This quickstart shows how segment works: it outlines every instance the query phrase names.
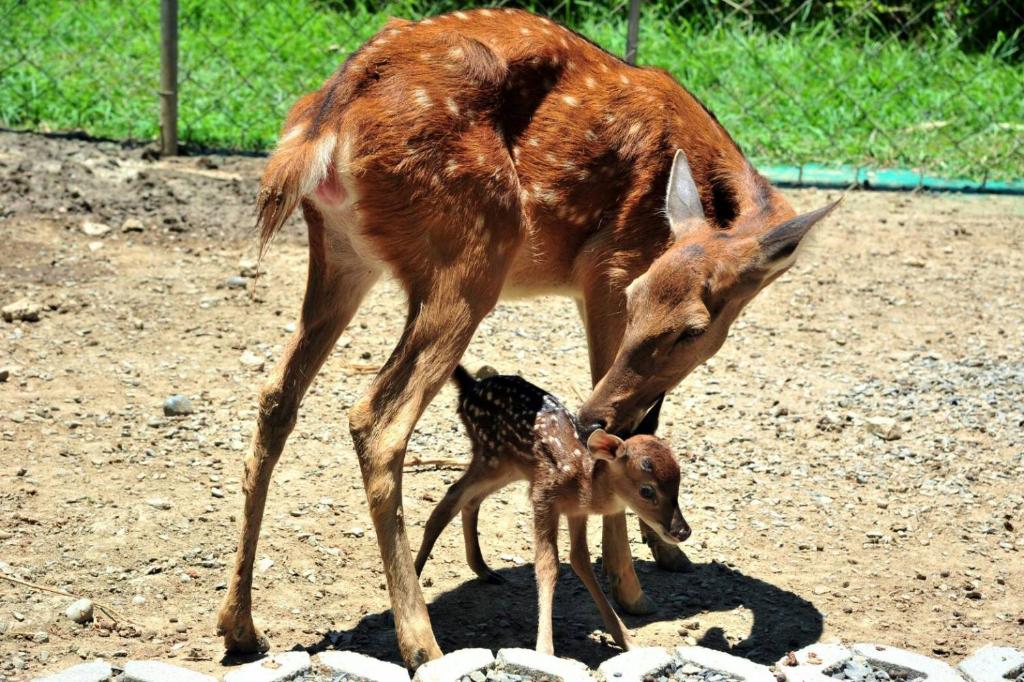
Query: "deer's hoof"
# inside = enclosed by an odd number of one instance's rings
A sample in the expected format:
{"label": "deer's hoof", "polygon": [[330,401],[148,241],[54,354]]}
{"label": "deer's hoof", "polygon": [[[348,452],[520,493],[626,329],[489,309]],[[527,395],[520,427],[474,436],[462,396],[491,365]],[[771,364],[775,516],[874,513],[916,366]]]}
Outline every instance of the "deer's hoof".
{"label": "deer's hoof", "polygon": [[652,553],[658,567],[663,570],[671,572],[684,573],[693,571],[693,565],[684,552],[676,546],[660,542],[655,542],[651,547]]}
{"label": "deer's hoof", "polygon": [[218,634],[223,636],[226,653],[237,655],[245,655],[266,653],[270,647],[269,640],[255,627],[250,619],[234,625],[226,623],[223,618],[218,626]]}
{"label": "deer's hoof", "polygon": [[642,591],[634,600],[627,600],[616,596],[616,601],[623,611],[631,615],[649,615],[655,612],[657,608],[653,601],[648,598]]}

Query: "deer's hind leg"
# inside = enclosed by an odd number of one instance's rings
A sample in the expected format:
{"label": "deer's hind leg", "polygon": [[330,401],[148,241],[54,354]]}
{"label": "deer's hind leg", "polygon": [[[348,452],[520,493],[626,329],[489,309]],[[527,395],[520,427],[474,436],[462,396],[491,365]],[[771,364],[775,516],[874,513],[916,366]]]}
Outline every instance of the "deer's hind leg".
{"label": "deer's hind leg", "polygon": [[260,393],[256,428],[249,452],[244,461],[243,489],[245,498],[235,563],[229,579],[229,586],[218,615],[218,631],[224,638],[226,650],[236,653],[252,653],[266,650],[269,644],[253,623],[251,609],[252,569],[271,475],[296,421],[300,402],[342,332],[379,275],[379,270],[356,255],[343,230],[326,236],[324,218],[316,207],[304,201],[303,212],[309,229],[310,251],[306,292],[296,330],[267,383]]}

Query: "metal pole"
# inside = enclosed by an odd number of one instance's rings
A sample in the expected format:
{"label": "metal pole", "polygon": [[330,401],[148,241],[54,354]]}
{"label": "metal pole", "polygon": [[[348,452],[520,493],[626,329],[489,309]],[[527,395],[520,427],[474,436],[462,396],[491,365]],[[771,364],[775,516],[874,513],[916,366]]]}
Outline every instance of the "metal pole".
{"label": "metal pole", "polygon": [[630,0],[629,7],[627,38],[626,46],[625,59],[629,64],[636,65],[637,55],[641,0]]}
{"label": "metal pole", "polygon": [[177,120],[178,70],[178,0],[161,0],[161,87],[160,91],[161,105],[161,155],[166,156],[176,155],[178,151]]}

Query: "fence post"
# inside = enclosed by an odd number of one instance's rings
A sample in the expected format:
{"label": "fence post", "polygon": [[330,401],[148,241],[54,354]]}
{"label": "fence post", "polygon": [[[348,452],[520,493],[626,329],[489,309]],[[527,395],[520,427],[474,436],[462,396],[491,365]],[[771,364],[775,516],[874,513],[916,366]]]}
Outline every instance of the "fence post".
{"label": "fence post", "polygon": [[627,36],[625,57],[625,61],[631,64],[635,65],[637,60],[638,36],[639,31],[640,9],[641,0],[630,0],[629,7]]}
{"label": "fence post", "polygon": [[161,0],[161,86],[160,90],[161,106],[161,156],[177,155],[178,151],[177,120],[178,68],[178,0]]}

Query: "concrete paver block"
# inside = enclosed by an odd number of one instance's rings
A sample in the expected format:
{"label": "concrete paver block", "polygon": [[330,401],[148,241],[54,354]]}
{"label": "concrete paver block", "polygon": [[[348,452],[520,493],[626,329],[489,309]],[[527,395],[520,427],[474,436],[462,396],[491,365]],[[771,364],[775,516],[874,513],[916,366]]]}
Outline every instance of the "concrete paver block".
{"label": "concrete paver block", "polygon": [[42,678],[36,678],[35,682],[104,682],[113,675],[111,665],[102,659],[98,660],[73,666],[53,675]]}
{"label": "concrete paver block", "polygon": [[776,682],[775,676],[768,667],[722,652],[697,646],[683,646],[676,649],[676,657],[680,659],[698,666],[740,678],[745,682]]}
{"label": "concrete paver block", "polygon": [[588,668],[580,662],[574,660],[543,654],[531,649],[519,648],[508,648],[499,650],[496,660],[496,667],[511,673],[530,675],[542,675],[564,682],[593,682],[594,678]]}
{"label": "concrete paver block", "polygon": [[414,682],[457,682],[461,678],[479,670],[489,667],[495,660],[493,655],[488,649],[476,648],[474,649],[465,649],[452,652],[439,659],[427,662],[418,668],[413,678]]}
{"label": "concrete paver block", "polygon": [[343,682],[409,682],[410,678],[406,669],[398,665],[380,660],[352,651],[325,651],[316,656],[316,661],[320,666],[329,670],[333,678],[339,678]]}
{"label": "concrete paver block", "polygon": [[860,643],[850,647],[853,653],[864,657],[868,662],[884,669],[891,669],[913,671],[925,676],[927,682],[963,682],[961,678],[952,667],[945,663],[925,656],[898,648],[881,646],[876,644]]}
{"label": "concrete paver block", "polygon": [[224,682],[285,682],[306,673],[311,667],[311,662],[309,654],[303,651],[293,651],[274,654],[261,660],[243,665],[228,673],[224,677]]}
{"label": "concrete paver block", "polygon": [[207,675],[181,667],[154,660],[129,661],[125,664],[122,682],[218,682],[215,677]]}
{"label": "concrete paver block", "polygon": [[608,682],[642,682],[645,677],[653,676],[671,664],[673,659],[666,649],[659,647],[649,647],[636,649],[620,654],[605,661],[598,667],[598,677]]}
{"label": "concrete paver block", "polygon": [[847,647],[837,643],[815,643],[792,653],[797,665],[790,665],[790,659],[789,655],[783,657],[775,665],[776,670],[783,675],[788,682],[823,682],[830,679],[825,672],[843,663],[851,657],[852,653]]}
{"label": "concrete paver block", "polygon": [[982,648],[958,664],[957,669],[971,682],[1006,682],[1014,679],[1024,674],[1024,651],[1008,647],[1000,647],[988,645]]}

